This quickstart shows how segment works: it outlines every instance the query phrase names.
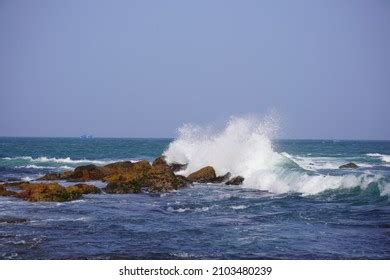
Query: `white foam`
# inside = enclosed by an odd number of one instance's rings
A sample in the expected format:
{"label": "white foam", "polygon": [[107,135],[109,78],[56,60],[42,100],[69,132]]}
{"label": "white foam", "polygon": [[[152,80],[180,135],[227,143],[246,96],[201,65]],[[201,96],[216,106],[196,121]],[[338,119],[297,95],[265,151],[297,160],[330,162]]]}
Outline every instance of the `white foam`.
{"label": "white foam", "polygon": [[35,158],[28,156],[23,156],[19,157],[5,157],[0,159],[7,160],[24,160],[33,163],[55,163],[72,164],[76,165],[81,164],[93,164],[102,165],[112,163],[116,161],[108,160],[90,160],[86,159],[74,160],[69,157],[65,158],[45,157],[46,156],[42,157]]}
{"label": "white foam", "polygon": [[[313,194],[329,189],[340,188],[349,188],[357,186],[366,187],[372,182],[378,182],[383,178],[379,175],[374,176],[368,173],[364,174],[352,174],[341,176],[310,174],[304,170],[291,169],[292,159],[309,170],[311,159],[301,158],[297,161],[288,154],[280,154],[274,151],[272,147],[271,137],[275,131],[273,119],[260,120],[252,118],[238,118],[232,117],[224,129],[220,131],[187,124],[180,128],[178,138],[173,141],[164,153],[168,162],[188,163],[187,168],[177,174],[187,175],[205,166],[213,166],[218,176],[230,171],[233,176],[241,175],[245,178],[244,186],[277,193],[294,192]],[[338,168],[343,162],[334,161],[329,163],[325,163],[321,168]],[[386,183],[380,183],[383,192],[390,186]]]}
{"label": "white foam", "polygon": [[390,155],[377,153],[369,153],[365,155],[372,157],[376,157],[380,158],[383,162],[390,163]]}

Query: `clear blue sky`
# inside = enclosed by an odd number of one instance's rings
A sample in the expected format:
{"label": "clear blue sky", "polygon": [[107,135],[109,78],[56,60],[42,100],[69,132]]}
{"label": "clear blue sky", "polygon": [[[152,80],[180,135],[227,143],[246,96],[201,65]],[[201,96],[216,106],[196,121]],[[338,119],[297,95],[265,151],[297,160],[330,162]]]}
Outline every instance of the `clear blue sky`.
{"label": "clear blue sky", "polygon": [[230,115],[263,114],[271,110],[276,110],[282,119],[282,138],[390,139],[390,1],[383,0],[287,1],[182,1],[79,1],[42,0],[38,1],[0,0],[0,136],[78,136],[86,132],[99,136],[140,137],[170,137],[175,135],[177,126],[189,122],[203,124],[227,119]]}

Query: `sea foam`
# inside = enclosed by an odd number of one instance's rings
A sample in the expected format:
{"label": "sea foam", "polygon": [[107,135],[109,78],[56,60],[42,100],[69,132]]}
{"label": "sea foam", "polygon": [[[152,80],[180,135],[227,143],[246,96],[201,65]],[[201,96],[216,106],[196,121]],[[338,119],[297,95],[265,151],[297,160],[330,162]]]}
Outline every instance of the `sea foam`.
{"label": "sea foam", "polygon": [[296,192],[307,194],[315,194],[328,189],[360,187],[365,188],[372,183],[376,183],[383,194],[387,193],[390,185],[381,175],[373,175],[369,173],[340,175],[326,175],[307,171],[286,154],[277,153],[273,148],[271,139],[277,130],[278,126],[274,118],[268,117],[264,119],[232,117],[222,130],[215,130],[209,127],[204,127],[187,124],[180,128],[178,137],[172,142],[164,153],[168,162],[187,163],[187,168],[177,174],[187,175],[205,166],[213,166],[218,176],[230,171],[233,176],[241,175],[245,178],[244,186],[265,190],[275,193]]}

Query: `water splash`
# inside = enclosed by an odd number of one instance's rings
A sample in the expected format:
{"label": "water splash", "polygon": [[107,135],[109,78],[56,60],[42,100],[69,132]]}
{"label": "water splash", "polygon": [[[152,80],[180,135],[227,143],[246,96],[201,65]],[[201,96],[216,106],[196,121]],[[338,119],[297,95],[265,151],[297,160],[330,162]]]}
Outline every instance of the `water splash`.
{"label": "water splash", "polygon": [[376,183],[382,194],[388,194],[390,185],[381,175],[364,174],[326,175],[307,171],[290,158],[275,151],[272,144],[272,138],[279,129],[277,119],[271,116],[262,119],[250,117],[243,118],[237,117],[231,117],[225,127],[221,130],[189,124],[182,126],[179,130],[179,137],[172,142],[164,153],[168,162],[187,163],[187,168],[179,173],[183,175],[187,175],[205,166],[213,166],[218,176],[230,172],[235,176],[240,175],[245,178],[244,186],[265,190],[276,193],[297,192],[308,194],[315,194],[330,189],[360,187],[365,188],[371,184]]}

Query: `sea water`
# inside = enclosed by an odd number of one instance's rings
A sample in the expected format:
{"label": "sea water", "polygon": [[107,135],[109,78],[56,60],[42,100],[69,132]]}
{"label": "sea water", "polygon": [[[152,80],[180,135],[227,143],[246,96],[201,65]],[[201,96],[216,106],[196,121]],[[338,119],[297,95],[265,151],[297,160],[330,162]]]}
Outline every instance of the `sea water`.
{"label": "sea water", "polygon": [[[243,186],[226,186],[222,184],[197,184],[174,192],[157,194],[116,194],[86,195],[80,200],[61,203],[50,202],[32,203],[8,197],[0,197],[0,259],[292,259],[390,259],[390,141],[288,140],[275,140],[272,136],[272,126],[246,119],[232,119],[225,127],[219,130],[188,125],[182,127],[176,139],[52,138],[0,138],[0,180],[33,180],[47,173],[71,170],[80,165],[91,164],[101,165],[122,160],[152,160],[163,153],[170,162],[188,163],[187,169],[178,173],[185,175],[207,165],[213,166],[219,176],[227,172],[245,177]],[[359,169],[339,169],[339,166],[349,162],[357,163]],[[105,187],[102,182],[94,182],[100,187]],[[10,218],[19,220],[15,223],[9,223]]]}

